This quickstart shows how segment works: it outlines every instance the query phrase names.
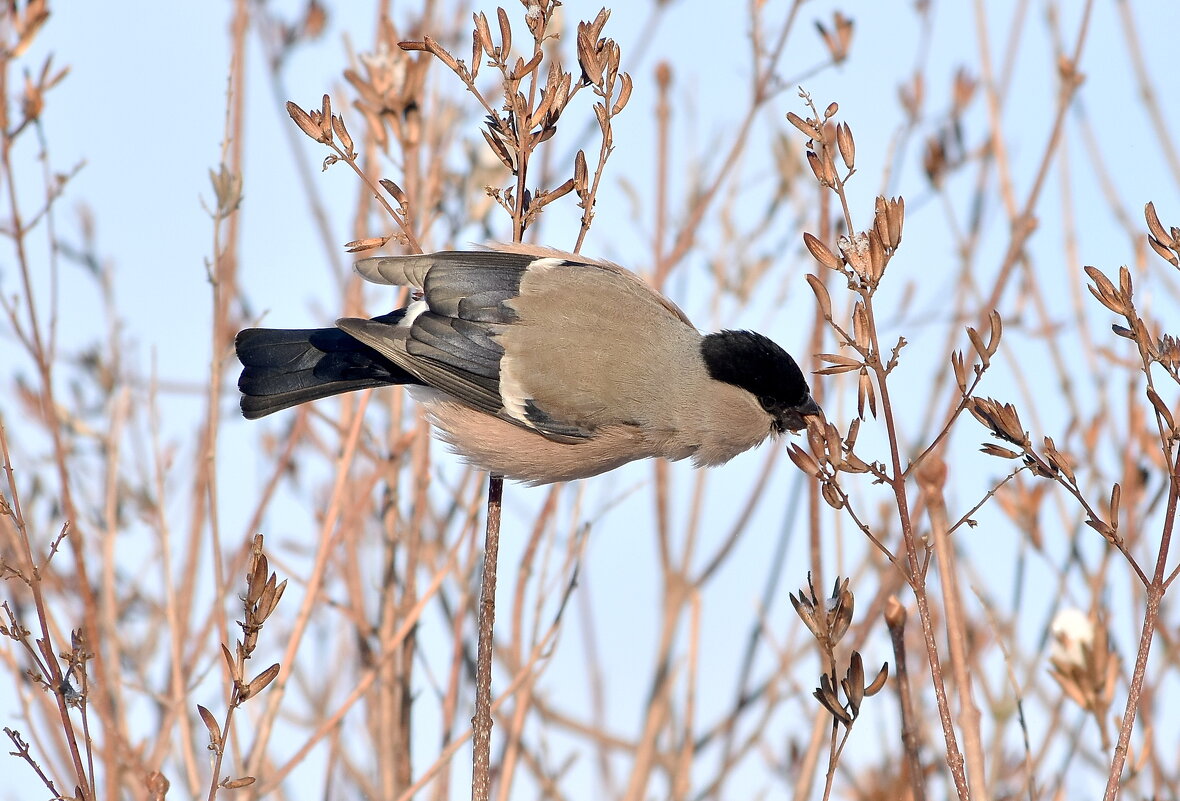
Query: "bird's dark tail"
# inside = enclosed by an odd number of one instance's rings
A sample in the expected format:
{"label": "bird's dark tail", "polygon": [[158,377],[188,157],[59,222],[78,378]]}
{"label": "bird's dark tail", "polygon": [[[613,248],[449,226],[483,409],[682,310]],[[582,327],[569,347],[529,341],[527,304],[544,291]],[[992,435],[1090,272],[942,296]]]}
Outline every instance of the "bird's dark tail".
{"label": "bird's dark tail", "polygon": [[[350,391],[395,384],[417,384],[421,382],[380,354],[339,329],[271,329],[253,328],[240,331],[235,340],[236,353],[243,367],[237,386],[242,393],[241,410],[246,418],[255,419],[298,404]],[[403,317],[404,309],[372,319],[394,325]]]}

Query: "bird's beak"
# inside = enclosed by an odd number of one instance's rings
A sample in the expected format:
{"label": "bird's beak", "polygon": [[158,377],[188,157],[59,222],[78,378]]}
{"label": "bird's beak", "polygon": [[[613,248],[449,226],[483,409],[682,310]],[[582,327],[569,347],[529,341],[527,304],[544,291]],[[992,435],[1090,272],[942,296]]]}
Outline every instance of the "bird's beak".
{"label": "bird's beak", "polygon": [[823,418],[824,414],[821,408],[815,400],[809,394],[805,402],[795,410],[800,417],[818,416],[817,417]]}
{"label": "bird's beak", "polygon": [[813,421],[822,427],[826,419],[821,408],[809,394],[802,403],[788,410],[780,419],[781,430],[799,431],[808,427]]}

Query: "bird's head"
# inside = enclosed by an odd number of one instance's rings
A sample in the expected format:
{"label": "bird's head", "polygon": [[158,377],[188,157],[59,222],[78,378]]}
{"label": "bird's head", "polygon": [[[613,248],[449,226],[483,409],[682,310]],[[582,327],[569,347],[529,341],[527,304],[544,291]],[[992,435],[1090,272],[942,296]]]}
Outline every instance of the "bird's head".
{"label": "bird's head", "polygon": [[776,433],[801,430],[807,426],[806,418],[811,416],[822,417],[822,410],[812,397],[805,377],[793,358],[772,340],[755,332],[726,330],[704,336],[701,346],[701,355],[712,379],[737,386],[752,394],[771,419],[771,425]]}

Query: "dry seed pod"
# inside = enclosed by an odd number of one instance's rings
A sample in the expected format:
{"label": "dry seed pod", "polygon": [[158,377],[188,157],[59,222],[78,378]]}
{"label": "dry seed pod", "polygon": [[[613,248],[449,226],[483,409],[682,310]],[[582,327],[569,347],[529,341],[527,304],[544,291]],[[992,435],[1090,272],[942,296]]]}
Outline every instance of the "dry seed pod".
{"label": "dry seed pod", "polygon": [[997,352],[1003,331],[1002,319],[997,310],[993,309],[989,314],[990,337],[988,344],[988,351],[992,356]]}
{"label": "dry seed pod", "polygon": [[221,647],[223,658],[225,660],[229,674],[232,680],[237,681],[241,679],[241,673],[233,656],[226,645],[222,642]]}
{"label": "dry seed pod", "polygon": [[993,399],[987,398],[973,398],[968,408],[972,415],[998,438],[1023,447],[1028,445],[1028,438],[1020,423],[1016,409],[1010,404],[1001,404]]}
{"label": "dry seed pod", "polygon": [[826,443],[827,454],[834,467],[839,468],[839,463],[841,459],[841,439],[835,425],[827,423],[825,427]]}
{"label": "dry seed pod", "polygon": [[807,161],[817,181],[824,186],[832,186],[828,182],[825,176],[825,172],[823,164],[819,156],[813,151],[808,150],[806,154]]}
{"label": "dry seed pod", "polygon": [[974,328],[969,326],[966,330],[969,338],[976,353],[980,357],[983,368],[985,369],[990,366],[990,360],[991,354],[988,347],[984,343],[981,336]]}
{"label": "dry seed pod", "polygon": [[575,189],[580,196],[584,194],[587,189],[588,175],[587,164],[584,151],[579,150],[575,156],[574,175]]}
{"label": "dry seed pod", "polygon": [[541,42],[544,38],[547,19],[540,5],[536,3],[529,3],[526,8],[525,17],[526,24],[534,38],[535,41]]}
{"label": "dry seed pod", "polygon": [[889,668],[888,663],[884,663],[871,683],[864,688],[864,696],[871,697],[878,693],[883,689],[889,674]]}
{"label": "dry seed pod", "polygon": [[862,233],[857,233],[851,236],[841,236],[838,241],[838,245],[844,260],[862,280],[870,274],[871,268],[868,238]]}
{"label": "dry seed pod", "polygon": [[1120,295],[1110,280],[1096,268],[1087,265],[1084,270],[1094,283],[1094,286],[1086,285],[1089,290],[1099,302],[1111,311],[1122,316],[1127,316],[1130,312],[1130,307]]}
{"label": "dry seed pod", "polygon": [[1085,524],[1097,531],[1105,539],[1113,544],[1117,543],[1114,530],[1111,526],[1095,517],[1091,517],[1084,520]]}
{"label": "dry seed pod", "polygon": [[277,662],[263,671],[242,688],[239,694],[240,700],[246,700],[256,695],[268,686],[277,676],[280,670],[280,665]]}
{"label": "dry seed pod", "polygon": [[813,695],[820,703],[837,721],[846,726],[851,725],[853,718],[843,707],[835,690],[827,674],[821,674],[820,681],[820,687],[813,691]]}
{"label": "dry seed pod", "polygon": [[846,435],[844,439],[845,446],[850,454],[856,443],[859,434],[860,422],[858,419],[854,419],[850,424]]}
{"label": "dry seed pod", "polygon": [[812,139],[819,139],[818,130],[814,122],[811,119],[805,120],[797,114],[793,112],[786,113],[786,119],[802,133]]}
{"label": "dry seed pod", "polygon": [[866,404],[871,415],[875,418],[877,417],[875,390],[867,369],[862,369],[858,377],[858,417],[863,420]]}
{"label": "dry seed pod", "polygon": [[837,145],[843,161],[849,170],[854,169],[855,161],[855,143],[850,128],[847,123],[841,123],[837,128]]}
{"label": "dry seed pod", "polygon": [[888,201],[887,212],[889,235],[885,240],[886,245],[890,248],[895,250],[901,244],[904,222],[904,198],[899,197]]}
{"label": "dry seed pod", "polygon": [[819,465],[812,456],[804,451],[796,444],[792,443],[788,448],[788,455],[794,465],[810,477],[815,478],[819,476],[821,471]]}
{"label": "dry seed pod", "polygon": [[886,204],[883,197],[879,196],[875,199],[875,205],[873,223],[873,229],[880,238],[884,246],[888,248],[889,235],[888,222],[886,210]]}
{"label": "dry seed pod", "polygon": [[954,351],[951,355],[951,362],[956,378],[956,382],[961,394],[966,394],[968,380],[967,367],[962,351]]}
{"label": "dry seed pod", "polygon": [[512,41],[512,35],[510,23],[506,11],[501,7],[497,7],[497,16],[501,37],[501,45],[500,52],[502,60],[506,60],[511,51]]}
{"label": "dry seed pod", "polygon": [[345,126],[343,119],[339,116],[332,116],[332,127],[343,148],[350,158],[356,158],[353,141]]}
{"label": "dry seed pod", "polygon": [[629,73],[622,73],[620,90],[619,95],[611,111],[612,116],[618,115],[625,107],[630,98],[632,91],[632,80]]}
{"label": "dry seed pod", "polygon": [[1152,248],[1160,257],[1174,266],[1180,267],[1180,259],[1166,248],[1162,243],[1153,236],[1149,236],[1149,243]]}
{"label": "dry seed pod", "polygon": [[860,706],[864,696],[864,677],[863,661],[859,652],[855,650],[851,654],[849,667],[840,683],[848,700],[848,706],[854,719],[859,713]]}
{"label": "dry seed pod", "polygon": [[221,747],[222,739],[219,725],[211,711],[202,705],[197,705],[198,712],[202,720],[208,731],[210,739],[210,745],[217,750]]}
{"label": "dry seed pod", "polygon": [[499,159],[504,166],[515,173],[514,158],[506,146],[498,137],[493,137],[486,129],[480,128],[481,132],[492,151]]}
{"label": "dry seed pod", "polygon": [[518,59],[517,63],[509,75],[509,79],[514,81],[523,79],[526,76],[533,72],[535,68],[539,65],[544,55],[543,51],[538,51],[534,55],[528,62],[524,62],[523,59]]}
{"label": "dry seed pod", "polygon": [[871,340],[869,336],[869,328],[867,312],[862,302],[858,301],[854,306],[853,315],[853,323],[855,343],[863,352],[867,352],[870,348],[871,344]]}
{"label": "dry seed pod", "polygon": [[402,208],[408,205],[408,199],[404,192],[398,184],[389,179],[381,179],[379,183]]}
{"label": "dry seed pod", "polygon": [[841,264],[839,260],[824,243],[812,234],[805,232],[803,236],[805,246],[814,258],[822,265],[830,269],[840,271]]}
{"label": "dry seed pod", "polygon": [[991,443],[983,443],[980,448],[983,453],[1005,459],[1013,459],[1018,458],[1021,454]]}
{"label": "dry seed pod", "polygon": [[1175,432],[1176,427],[1174,419],[1171,411],[1155,390],[1149,387],[1147,393],[1149,399],[1156,411],[1164,422],[1169,432]]}
{"label": "dry seed pod", "polygon": [[[473,37],[480,50],[490,59],[494,59],[496,56],[488,22],[486,16],[483,12],[473,13],[474,28]],[[476,58],[473,56],[473,71],[476,65]]]}
{"label": "dry seed pod", "polygon": [[869,252],[870,278],[874,283],[879,281],[883,273],[887,263],[887,258],[881,238],[874,229],[868,232]]}
{"label": "dry seed pod", "polygon": [[826,287],[820,279],[814,275],[808,274],[806,277],[807,282],[815,295],[821,312],[825,319],[830,320],[832,316],[830,296]]}
{"label": "dry seed pod", "polygon": [[1154,203],[1150,202],[1145,205],[1145,217],[1150,234],[1156,238],[1161,244],[1168,248],[1173,248],[1178,244],[1168,235],[1159,219],[1154,207]]}
{"label": "dry seed pod", "polygon": [[308,136],[317,141],[323,142],[322,133],[318,125],[314,122],[309,114],[292,101],[286,102],[286,109],[289,115],[299,128]]}

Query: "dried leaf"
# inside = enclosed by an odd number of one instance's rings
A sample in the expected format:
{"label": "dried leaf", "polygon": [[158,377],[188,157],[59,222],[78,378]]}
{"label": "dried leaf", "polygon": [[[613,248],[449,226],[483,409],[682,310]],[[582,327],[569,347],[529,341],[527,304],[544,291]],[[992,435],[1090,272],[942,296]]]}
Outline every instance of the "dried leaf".
{"label": "dried leaf", "polygon": [[361,252],[382,247],[392,238],[388,236],[382,236],[350,241],[344,245],[347,253],[353,253]]}
{"label": "dried leaf", "polygon": [[853,369],[859,369],[865,365],[862,360],[849,357],[840,354],[826,353],[822,353],[817,356],[820,360],[834,364],[844,366]]}

